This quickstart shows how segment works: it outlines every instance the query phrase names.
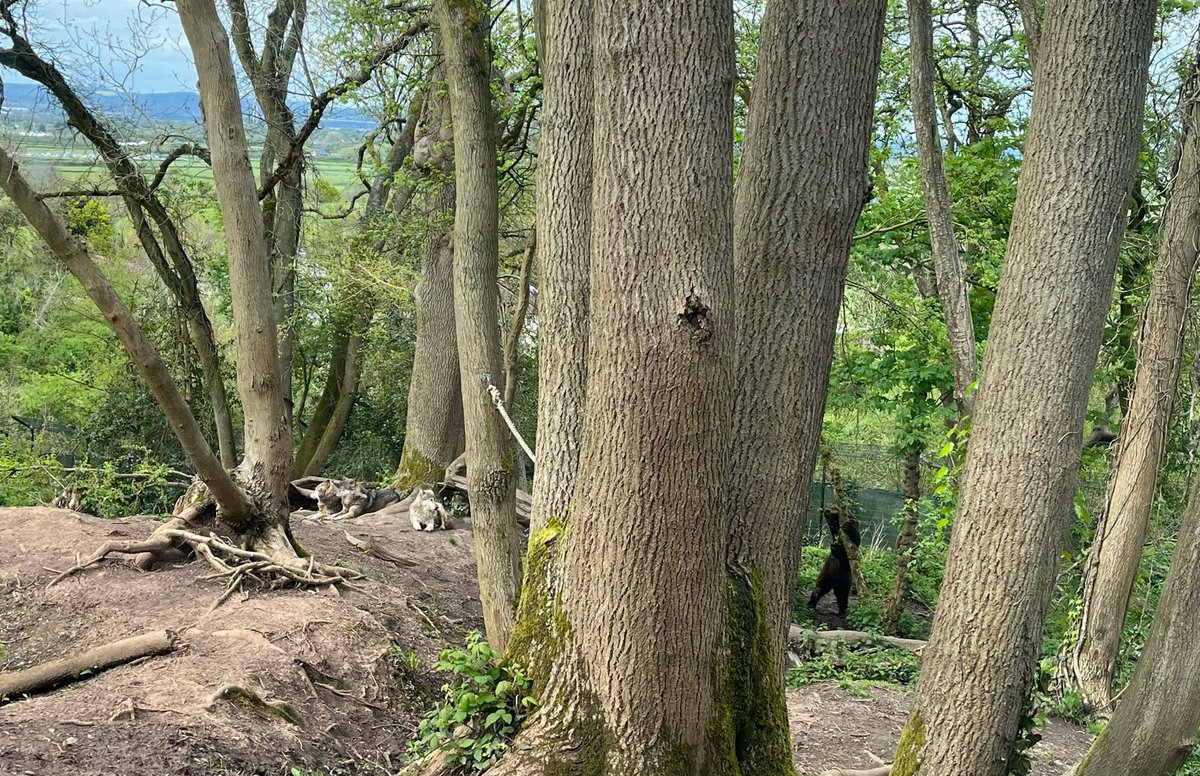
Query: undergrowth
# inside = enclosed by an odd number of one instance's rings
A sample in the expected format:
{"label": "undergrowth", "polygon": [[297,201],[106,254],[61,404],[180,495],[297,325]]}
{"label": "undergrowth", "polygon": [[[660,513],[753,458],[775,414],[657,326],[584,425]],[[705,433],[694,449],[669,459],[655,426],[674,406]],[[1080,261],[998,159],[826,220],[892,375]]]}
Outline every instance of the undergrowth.
{"label": "undergrowth", "polygon": [[436,670],[453,674],[453,679],[442,687],[443,700],[428,713],[419,725],[416,738],[408,744],[408,758],[415,760],[437,751],[451,752],[454,763],[464,770],[484,771],[493,765],[507,749],[523,720],[537,703],[529,694],[532,681],[520,667],[500,660],[501,655],[492,649],[478,632],[467,635],[465,650],[449,649],[443,651],[434,666]]}

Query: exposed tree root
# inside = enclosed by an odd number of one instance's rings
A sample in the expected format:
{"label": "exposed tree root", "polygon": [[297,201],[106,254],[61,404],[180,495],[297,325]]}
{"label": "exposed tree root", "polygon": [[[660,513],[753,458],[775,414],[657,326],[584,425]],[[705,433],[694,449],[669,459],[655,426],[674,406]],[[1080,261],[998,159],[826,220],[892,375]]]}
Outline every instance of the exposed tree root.
{"label": "exposed tree root", "polygon": [[52,587],[64,579],[88,568],[115,554],[133,555],[136,567],[147,569],[159,561],[183,553],[202,558],[216,572],[204,578],[225,580],[226,589],[213,605],[214,610],[241,589],[246,581],[254,581],[271,588],[289,584],[307,587],[323,587],[361,578],[362,574],[350,568],[319,563],[312,557],[300,558],[284,526],[270,526],[251,545],[254,549],[240,547],[210,531],[202,534],[197,522],[213,512],[212,502],[205,500],[185,508],[143,540],[106,542],[91,556],[57,575],[46,587]]}
{"label": "exposed tree root", "polygon": [[96,647],[81,654],[42,664],[25,670],[0,674],[0,704],[13,699],[17,696],[51,688],[83,678],[86,672],[94,672],[125,663],[143,657],[161,654],[172,651],[178,638],[171,631],[159,630]]}

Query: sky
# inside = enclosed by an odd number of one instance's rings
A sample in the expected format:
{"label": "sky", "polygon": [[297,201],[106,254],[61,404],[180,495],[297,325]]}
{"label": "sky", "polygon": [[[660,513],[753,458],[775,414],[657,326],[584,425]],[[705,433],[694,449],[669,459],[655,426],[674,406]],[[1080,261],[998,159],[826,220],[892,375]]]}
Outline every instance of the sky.
{"label": "sky", "polygon": [[[196,78],[181,26],[171,4],[160,4],[159,0],[35,0],[27,15],[27,36],[43,54],[49,53],[74,76],[73,80],[90,79],[97,89],[121,89],[132,92],[162,92],[195,91]],[[29,82],[11,71],[5,69],[0,75],[6,82]]]}

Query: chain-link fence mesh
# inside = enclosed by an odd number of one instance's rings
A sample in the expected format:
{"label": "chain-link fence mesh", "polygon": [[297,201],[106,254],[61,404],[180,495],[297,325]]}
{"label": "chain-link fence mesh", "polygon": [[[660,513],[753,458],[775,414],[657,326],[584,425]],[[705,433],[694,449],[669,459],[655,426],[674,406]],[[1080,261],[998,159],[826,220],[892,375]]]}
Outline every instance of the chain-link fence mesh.
{"label": "chain-link fence mesh", "polygon": [[[886,447],[864,444],[838,443],[827,446],[845,484],[850,510],[859,522],[863,547],[894,547],[898,531],[897,516],[902,510],[903,502],[900,490],[904,475],[905,458]],[[822,509],[835,503],[832,479],[824,461],[819,458],[815,468],[806,520],[804,541],[806,545],[829,545],[829,534],[821,515]],[[1100,467],[1081,474],[1078,491],[1084,496],[1088,509],[1095,515],[1104,506],[1106,470]],[[934,486],[934,474],[942,463],[930,455],[924,455],[921,462],[920,492],[923,497],[929,494]]]}

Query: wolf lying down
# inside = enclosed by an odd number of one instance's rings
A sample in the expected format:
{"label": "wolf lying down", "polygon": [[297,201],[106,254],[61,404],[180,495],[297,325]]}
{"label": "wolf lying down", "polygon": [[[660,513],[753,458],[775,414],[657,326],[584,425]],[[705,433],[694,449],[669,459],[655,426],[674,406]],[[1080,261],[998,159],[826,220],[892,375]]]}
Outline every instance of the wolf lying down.
{"label": "wolf lying down", "polygon": [[[378,488],[362,482],[325,479],[316,485],[313,494],[318,503],[318,515],[320,519],[333,521],[356,518],[361,515],[377,511],[402,500],[400,494],[392,488]],[[410,521],[414,530],[430,531],[453,528],[453,522],[445,507],[439,502],[432,488],[419,485],[412,493],[409,508]]]}

